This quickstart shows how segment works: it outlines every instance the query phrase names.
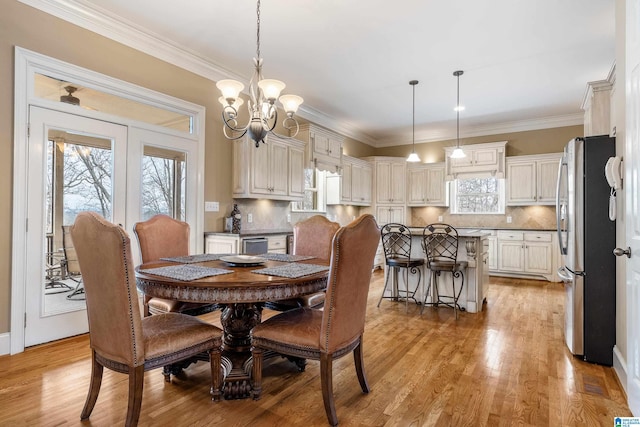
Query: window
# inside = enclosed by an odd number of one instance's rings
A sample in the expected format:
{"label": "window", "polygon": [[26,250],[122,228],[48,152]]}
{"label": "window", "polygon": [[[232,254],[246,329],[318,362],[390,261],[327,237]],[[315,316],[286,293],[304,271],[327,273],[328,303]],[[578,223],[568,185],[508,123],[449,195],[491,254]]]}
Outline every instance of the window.
{"label": "window", "polygon": [[504,180],[491,177],[487,178],[474,178],[458,179],[451,182],[452,205],[450,210],[455,214],[503,214],[505,210],[504,184]]}
{"label": "window", "polygon": [[291,207],[292,211],[301,211],[324,212],[326,211],[325,189],[325,171],[322,171],[315,169],[305,169],[304,172],[305,187],[304,194],[304,198],[302,202],[292,202]]}

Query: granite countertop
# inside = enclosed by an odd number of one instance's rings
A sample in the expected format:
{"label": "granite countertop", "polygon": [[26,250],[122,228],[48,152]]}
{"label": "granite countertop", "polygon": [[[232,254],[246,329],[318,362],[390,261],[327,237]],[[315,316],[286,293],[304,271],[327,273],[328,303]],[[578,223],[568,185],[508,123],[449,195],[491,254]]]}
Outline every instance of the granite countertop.
{"label": "granite countertop", "polygon": [[[473,229],[471,228],[467,229],[459,228],[455,228],[458,232],[459,237],[482,237],[489,236],[492,232],[479,229]],[[421,236],[423,231],[424,227],[408,227],[413,236]]]}
{"label": "granite countertop", "polygon": [[254,237],[274,235],[281,235],[283,234],[288,235],[293,233],[293,230],[289,229],[264,229],[262,230],[243,230],[239,233],[223,232],[204,232],[205,236],[210,235],[229,236],[233,236],[241,238],[250,237]]}

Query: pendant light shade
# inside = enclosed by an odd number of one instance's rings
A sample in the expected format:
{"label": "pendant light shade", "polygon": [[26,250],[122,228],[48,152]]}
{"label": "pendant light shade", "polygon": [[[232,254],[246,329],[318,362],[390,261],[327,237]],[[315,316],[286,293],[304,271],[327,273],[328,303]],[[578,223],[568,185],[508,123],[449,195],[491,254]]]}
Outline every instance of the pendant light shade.
{"label": "pendant light shade", "polygon": [[460,87],[459,80],[460,76],[464,73],[462,70],[457,70],[453,74],[457,79],[457,100],[455,109],[457,122],[456,123],[457,134],[456,135],[456,147],[450,156],[450,157],[455,159],[462,158],[466,157],[466,155],[460,146],[459,129],[459,119],[460,111],[464,109],[464,107],[460,105]]}
{"label": "pendant light shade", "polygon": [[408,162],[420,162],[421,160],[419,156],[415,152],[415,87],[419,82],[416,80],[412,80],[408,83],[412,86],[413,94],[413,101],[412,106],[413,104],[412,117],[412,151],[406,160]]}

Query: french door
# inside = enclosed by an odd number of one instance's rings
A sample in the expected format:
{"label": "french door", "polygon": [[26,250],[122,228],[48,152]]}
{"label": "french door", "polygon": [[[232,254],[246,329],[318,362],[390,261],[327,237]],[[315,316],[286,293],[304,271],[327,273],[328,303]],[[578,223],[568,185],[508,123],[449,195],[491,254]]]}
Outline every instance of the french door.
{"label": "french door", "polygon": [[[63,227],[72,225],[78,212],[86,210],[96,211],[112,222],[124,224],[126,216],[126,185],[127,127],[107,122],[32,106],[30,110],[30,135],[28,139],[28,181],[26,237],[27,241],[25,309],[26,314],[25,347],[82,333],[88,332],[86,309],[82,293],[81,277],[69,269],[71,261],[67,259],[63,242]],[[68,237],[65,244],[68,248],[70,244]],[[73,298],[69,296],[77,289]]]}

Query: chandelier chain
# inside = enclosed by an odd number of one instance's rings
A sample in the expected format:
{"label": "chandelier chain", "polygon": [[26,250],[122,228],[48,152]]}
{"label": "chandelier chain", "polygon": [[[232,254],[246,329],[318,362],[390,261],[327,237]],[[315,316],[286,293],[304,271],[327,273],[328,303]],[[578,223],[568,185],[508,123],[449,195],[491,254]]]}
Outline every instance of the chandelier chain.
{"label": "chandelier chain", "polygon": [[260,0],[258,0],[257,3],[257,13],[256,11],[257,17],[257,31],[256,36],[257,44],[256,51],[257,59],[260,59],[261,55],[260,50]]}

